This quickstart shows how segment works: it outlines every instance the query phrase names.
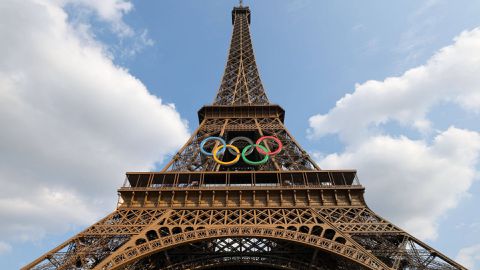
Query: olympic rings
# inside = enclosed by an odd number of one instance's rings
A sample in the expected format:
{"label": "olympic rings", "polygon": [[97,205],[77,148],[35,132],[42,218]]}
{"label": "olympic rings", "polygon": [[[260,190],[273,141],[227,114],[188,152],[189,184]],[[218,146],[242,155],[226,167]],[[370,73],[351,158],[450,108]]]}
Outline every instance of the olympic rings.
{"label": "olympic rings", "polygon": [[[215,148],[212,153],[213,157],[214,160],[218,163],[222,165],[231,165],[237,163],[240,158],[240,152],[238,148],[230,144],[227,144],[225,148],[223,147],[225,146],[221,145]],[[236,156],[233,160],[228,162],[224,162],[218,159],[217,154],[218,152],[222,147],[223,149],[228,148],[235,150]]]}
{"label": "olympic rings", "polygon": [[[230,141],[227,143],[233,145],[235,142],[239,141],[243,141],[247,142],[248,145],[252,145],[254,144],[252,140],[247,137],[239,136],[240,137],[236,137],[230,140]],[[251,154],[254,150],[254,148],[250,148],[248,152],[245,155],[247,156]],[[229,152],[233,155],[235,155],[235,152],[230,147]]]}
{"label": "olympic rings", "polygon": [[[204,139],[200,144],[200,151],[205,155],[213,157],[214,161],[221,165],[232,165],[238,162],[241,157],[244,162],[250,165],[258,165],[265,164],[269,160],[270,156],[273,156],[281,152],[283,145],[281,141],[277,138],[273,136],[263,136],[258,139],[254,145],[253,141],[249,137],[238,136],[230,140],[227,144],[223,138],[219,137],[209,137]],[[211,140],[215,140],[220,141],[221,145],[214,147],[213,151],[209,153],[204,148],[206,143]],[[219,159],[218,155],[224,153],[227,148],[229,153],[235,156],[234,160],[228,161],[223,161]],[[264,140],[268,139],[275,140],[278,148],[274,151],[270,151],[265,144]],[[258,161],[253,161],[248,159],[247,156],[254,152],[255,148],[259,154],[264,155],[264,158]],[[233,144],[239,141],[245,141],[248,145],[244,147],[241,153],[238,147]]]}
{"label": "olympic rings", "polygon": [[221,142],[223,147],[224,147],[220,153],[223,153],[227,147],[225,146],[227,145],[224,139],[220,137],[208,137],[201,142],[200,146],[200,150],[204,155],[211,156],[213,155],[213,153],[209,153],[205,151],[204,147],[207,142],[213,140],[217,140]]}
{"label": "olympic rings", "polygon": [[[277,154],[280,153],[283,147],[283,145],[281,141],[277,138],[273,136],[262,136],[264,137],[260,137],[256,142],[256,148],[259,153],[264,155],[268,155],[272,156]],[[277,143],[278,147],[275,151],[271,152],[266,152],[269,150],[262,150],[265,148],[260,147],[260,143],[266,139],[271,139],[275,141]]]}
{"label": "olympic rings", "polygon": [[248,164],[251,165],[259,165],[264,164],[268,161],[269,157],[269,155],[265,155],[263,159],[259,161],[253,161],[249,160],[246,156],[246,152],[251,149],[253,149],[253,146],[255,146],[258,148],[256,149],[261,148],[265,152],[269,151],[265,147],[257,144],[253,144],[246,146],[243,150],[241,155],[243,160]]}

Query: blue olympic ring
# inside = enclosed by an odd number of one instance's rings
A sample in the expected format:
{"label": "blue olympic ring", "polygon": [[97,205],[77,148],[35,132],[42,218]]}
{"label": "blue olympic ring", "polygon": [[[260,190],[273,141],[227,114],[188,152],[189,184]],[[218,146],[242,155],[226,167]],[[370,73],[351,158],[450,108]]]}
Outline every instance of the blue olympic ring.
{"label": "blue olympic ring", "polygon": [[227,147],[227,145],[224,139],[220,137],[208,137],[201,142],[200,147],[200,151],[205,155],[209,156],[213,156],[213,153],[208,153],[210,152],[205,151],[204,147],[207,142],[213,140],[217,140],[221,142],[223,146],[221,150],[218,153],[220,154],[224,152]]}

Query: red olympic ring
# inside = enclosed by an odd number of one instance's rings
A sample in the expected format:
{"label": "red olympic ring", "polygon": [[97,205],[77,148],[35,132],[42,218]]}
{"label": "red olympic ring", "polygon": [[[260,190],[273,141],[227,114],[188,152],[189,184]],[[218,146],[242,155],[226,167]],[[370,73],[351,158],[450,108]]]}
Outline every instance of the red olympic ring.
{"label": "red olympic ring", "polygon": [[[264,137],[260,137],[256,142],[256,150],[260,153],[264,155],[267,155],[272,156],[277,154],[280,153],[283,147],[283,145],[281,141],[277,138],[273,136],[262,136]],[[259,147],[260,143],[266,139],[271,139],[275,141],[277,143],[278,147],[279,148],[272,152],[266,152]]]}

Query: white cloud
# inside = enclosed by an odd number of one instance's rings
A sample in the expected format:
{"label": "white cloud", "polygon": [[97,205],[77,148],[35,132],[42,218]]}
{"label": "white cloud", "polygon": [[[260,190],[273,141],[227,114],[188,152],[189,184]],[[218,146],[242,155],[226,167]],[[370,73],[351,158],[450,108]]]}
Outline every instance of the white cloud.
{"label": "white cloud", "polygon": [[[107,29],[112,30],[114,40],[107,45],[101,44],[108,53],[111,58],[115,56],[121,60],[132,57],[147,47],[153,46],[155,43],[149,36],[148,29],[132,29],[129,25],[124,22],[124,16],[134,9],[133,4],[127,0],[104,0],[100,1],[96,0],[42,0],[45,1],[51,1],[62,7],[65,10],[73,10],[73,12],[69,12],[69,16],[68,20],[71,27],[75,28],[78,37],[81,37],[82,41],[87,42],[92,42],[92,38],[98,33],[105,32],[105,23]],[[92,21],[98,22],[92,28]]]}
{"label": "white cloud", "polygon": [[437,235],[437,221],[448,210],[456,206],[460,198],[466,194],[474,179],[476,174],[474,166],[478,159],[478,154],[480,150],[480,134],[473,132],[452,127],[435,137],[434,141],[430,146],[424,141],[411,140],[405,137],[394,138],[390,136],[374,136],[366,140],[358,147],[346,149],[344,153],[328,155],[319,161],[321,167],[330,169],[351,168],[357,168],[361,182],[366,188],[366,201],[373,209],[399,226],[419,237],[425,239],[434,239]]}
{"label": "white cloud", "polygon": [[[72,226],[83,226],[88,225],[108,210],[114,210],[116,199],[116,188],[123,184],[124,171],[149,170],[167,154],[175,150],[184,143],[188,135],[185,123],[172,105],[163,104],[159,98],[150,94],[144,85],[124,69],[114,65],[99,43],[86,32],[81,32],[70,24],[62,5],[52,1],[24,1],[8,0],[0,2],[0,60],[0,123],[2,127],[0,134],[0,238],[5,247],[14,241],[38,239],[46,233],[67,231]],[[123,5],[126,1],[109,1],[117,3],[118,14],[113,14],[106,10],[99,11],[113,22],[120,20],[119,16],[128,9]],[[90,42],[83,42],[86,34]]]}
{"label": "white cloud", "polygon": [[87,11],[94,11],[98,18],[109,23],[112,27],[114,31],[118,34],[122,36],[132,36],[134,33],[133,29],[126,24],[123,20],[123,16],[129,12],[133,9],[133,5],[130,1],[126,0],[100,0],[102,1],[94,0],[56,0],[54,1],[64,6],[71,5],[77,8],[82,7],[87,8]]}
{"label": "white cloud", "polygon": [[336,103],[336,106],[325,115],[316,115],[310,118],[310,136],[315,138],[330,133],[338,133],[342,139],[350,143],[360,141],[367,136],[372,129],[390,121],[395,121],[405,126],[410,126],[422,131],[428,131],[430,127],[430,121],[425,116],[433,106],[443,102],[452,102],[460,105],[466,109],[480,113],[480,59],[480,31],[480,27],[470,31],[465,31],[456,38],[453,45],[443,48],[428,61],[425,65],[409,70],[399,77],[391,77],[381,81],[369,81],[355,86],[355,92],[346,95]]}
{"label": "white cloud", "polygon": [[[361,181],[366,187],[367,202],[373,206],[372,208],[414,234],[424,239],[434,239],[437,235],[438,222],[445,213],[457,205],[461,198],[467,195],[469,188],[478,175],[477,167],[480,150],[480,136],[477,132],[451,127],[435,135],[432,128],[436,125],[427,117],[433,106],[442,106],[448,103],[457,104],[470,113],[480,113],[480,37],[480,28],[461,33],[456,39],[453,44],[440,50],[424,65],[409,70],[399,77],[391,77],[381,81],[369,81],[355,86],[355,91],[342,97],[328,113],[311,116],[309,134],[312,140],[328,134],[337,134],[345,145],[345,150],[340,153],[334,153],[318,159],[322,168],[335,169],[347,167],[358,169]],[[405,136],[392,135],[385,124],[398,123],[402,127],[413,128],[423,134],[424,140],[414,140]]]}
{"label": "white cloud", "polygon": [[478,268],[480,265],[477,263],[480,263],[480,244],[479,244],[461,249],[458,254],[456,258],[457,261],[463,265],[468,269],[473,270],[480,269],[480,268]]}

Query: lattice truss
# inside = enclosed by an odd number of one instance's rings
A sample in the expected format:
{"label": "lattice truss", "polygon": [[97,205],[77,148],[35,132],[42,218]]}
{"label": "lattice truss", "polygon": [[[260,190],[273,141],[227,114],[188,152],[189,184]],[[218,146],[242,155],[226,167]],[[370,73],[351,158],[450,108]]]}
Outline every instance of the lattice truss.
{"label": "lattice truss", "polygon": [[215,105],[261,104],[268,104],[269,102],[264,90],[259,74],[255,60],[249,27],[249,20],[250,12],[246,9],[238,8],[234,10],[233,30],[228,59],[221,84],[214,102]]}
{"label": "lattice truss", "polygon": [[276,266],[285,269],[465,269],[440,253],[381,218],[365,207],[344,207],[332,208],[326,207],[317,209],[307,208],[277,209],[243,209],[177,210],[171,209],[162,211],[142,208],[124,210],[120,209],[36,261],[29,269],[201,269],[217,266],[248,264]]}
{"label": "lattice truss", "polygon": [[[171,162],[166,166],[164,170],[175,171],[213,171],[226,170],[237,171],[241,170],[270,171],[314,170],[319,168],[307,153],[301,147],[278,118],[207,118],[201,124],[188,141],[173,158]],[[271,158],[266,164],[257,166],[250,166],[240,162],[234,166],[220,166],[214,162],[211,157],[203,155],[200,151],[200,144],[203,139],[212,136],[219,136],[229,140],[238,135],[249,137],[254,141],[261,136],[268,135],[277,137],[283,143],[283,150],[277,155]],[[204,149],[211,152],[214,147],[218,146],[218,142],[212,141],[204,145]],[[219,159],[226,160],[230,160],[235,158],[226,151]],[[273,141],[266,141],[268,149],[275,149],[279,146]],[[245,145],[237,145],[242,149]],[[254,158],[261,159],[258,155]]]}
{"label": "lattice truss", "polygon": [[127,242],[133,235],[137,235],[142,232],[144,228],[157,220],[166,211],[155,209],[117,209],[117,210],[79,234],[68,240],[24,268],[25,269],[91,269],[114,251]]}

